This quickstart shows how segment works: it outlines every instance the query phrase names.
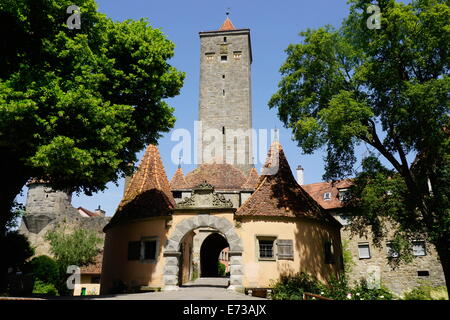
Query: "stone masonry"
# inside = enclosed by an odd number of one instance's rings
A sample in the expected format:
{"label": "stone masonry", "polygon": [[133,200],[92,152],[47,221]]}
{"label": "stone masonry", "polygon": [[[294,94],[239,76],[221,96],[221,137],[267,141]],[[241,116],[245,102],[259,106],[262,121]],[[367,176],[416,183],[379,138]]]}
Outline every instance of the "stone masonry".
{"label": "stone masonry", "polygon": [[[201,51],[200,74],[199,117],[201,123],[201,135],[198,139],[198,163],[208,163],[212,161],[219,163],[224,160],[228,163],[235,165],[246,173],[250,170],[252,159],[252,137],[251,133],[252,123],[251,78],[251,67],[252,57],[250,39],[250,30],[246,29],[239,30],[200,32]],[[212,151],[212,138],[218,150]]]}

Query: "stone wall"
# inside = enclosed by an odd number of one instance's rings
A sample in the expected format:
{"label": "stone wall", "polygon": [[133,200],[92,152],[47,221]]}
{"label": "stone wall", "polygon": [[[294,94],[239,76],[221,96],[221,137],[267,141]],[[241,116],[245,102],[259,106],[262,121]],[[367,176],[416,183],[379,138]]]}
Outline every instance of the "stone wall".
{"label": "stone wall", "polygon": [[[397,295],[401,295],[405,292],[411,290],[422,283],[426,283],[435,286],[445,286],[445,280],[442,268],[433,245],[427,243],[426,256],[416,256],[411,263],[406,264],[404,263],[395,268],[389,265],[387,255],[386,241],[383,241],[381,249],[373,245],[371,236],[363,237],[356,236],[352,237],[350,232],[344,228],[342,230],[342,239],[348,241],[348,248],[352,255],[353,264],[349,277],[351,282],[355,282],[362,278],[369,279],[374,276],[380,280],[381,284],[385,286]],[[358,243],[368,243],[370,250],[370,259],[359,259]],[[419,276],[418,271],[428,271],[429,276]]]}
{"label": "stone wall", "polygon": [[76,209],[71,204],[71,194],[60,191],[55,191],[43,184],[38,183],[29,185],[26,206],[26,212],[18,231],[27,237],[32,247],[35,247],[35,256],[44,255],[52,256],[49,243],[45,239],[46,233],[59,225],[63,225],[69,230],[73,230],[80,228],[96,231],[99,238],[104,239],[103,227],[109,222],[110,217],[82,217]]}
{"label": "stone wall", "polygon": [[[249,133],[252,126],[251,85],[251,58],[250,35],[249,30],[241,30],[237,31],[200,33],[201,46],[199,114],[199,119],[202,123],[203,147],[199,140],[198,163],[208,162],[212,160],[222,161],[226,158],[227,163],[234,164],[245,172],[251,169],[252,155],[252,139],[251,134],[246,137],[239,133],[239,139],[233,139],[232,130],[241,130],[241,133]],[[222,146],[223,150],[216,150],[216,153],[211,153],[207,146],[209,141],[206,137],[207,129],[216,129],[218,134],[216,138]]]}

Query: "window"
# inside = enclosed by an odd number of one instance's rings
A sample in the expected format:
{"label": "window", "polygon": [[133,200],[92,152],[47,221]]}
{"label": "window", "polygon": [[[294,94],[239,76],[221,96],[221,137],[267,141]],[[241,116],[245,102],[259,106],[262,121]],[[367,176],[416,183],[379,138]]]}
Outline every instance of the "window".
{"label": "window", "polygon": [[331,193],[328,192],[323,194],[323,199],[327,201],[330,200],[331,200]]}
{"label": "window", "polygon": [[225,96],[225,91],[224,88],[222,94],[223,92],[223,96]]}
{"label": "window", "polygon": [[333,245],[331,241],[326,241],[324,244],[324,248],[325,264],[334,264],[335,261],[334,256]]}
{"label": "window", "polygon": [[225,75],[222,75],[222,78],[225,79]]}
{"label": "window", "polygon": [[387,256],[391,258],[395,258],[399,256],[398,252],[394,249],[392,242],[387,242],[386,244],[387,252]]}
{"label": "window", "polygon": [[140,241],[130,241],[128,244],[128,260],[132,261],[134,260],[138,260],[142,263],[156,263],[157,258],[158,254],[158,244],[159,242],[157,237],[148,237],[143,239]]}
{"label": "window", "polygon": [[227,61],[227,56],[226,55],[222,55],[221,57],[221,61],[223,62]]}
{"label": "window", "polygon": [[429,275],[429,271],[418,271],[417,273],[419,277],[428,277]]}
{"label": "window", "polygon": [[368,243],[359,243],[358,246],[359,259],[369,259],[371,258],[370,253],[370,248]]}
{"label": "window", "polygon": [[242,52],[240,51],[234,51],[233,54],[234,59],[240,59],[242,55]]}
{"label": "window", "polygon": [[154,238],[153,240],[144,240],[142,243],[142,248],[141,246],[143,252],[141,256],[142,256],[143,260],[156,260],[156,252],[157,246],[156,248],[157,242]]}
{"label": "window", "polygon": [[413,241],[412,245],[413,255],[416,256],[425,256],[426,254],[426,248],[425,241]]}
{"label": "window", "polygon": [[208,62],[212,62],[214,59],[214,53],[206,53],[206,55],[205,53],[206,59]]}
{"label": "window", "polygon": [[277,256],[279,260],[292,260],[294,259],[293,248],[293,240],[278,240],[276,241],[277,247]]}
{"label": "window", "polygon": [[223,40],[225,42],[227,42],[227,37],[224,37]]}
{"label": "window", "polygon": [[344,201],[347,200],[349,193],[347,188],[343,189],[339,189],[339,199],[340,201]]}
{"label": "window", "polygon": [[182,198],[182,192],[180,191],[172,191],[173,197],[179,199],[177,198]]}
{"label": "window", "polygon": [[258,255],[259,259],[264,260],[275,260],[274,246],[275,238],[273,237],[259,237],[258,240]]}
{"label": "window", "polygon": [[222,130],[222,134],[225,135],[225,128],[223,125]]}

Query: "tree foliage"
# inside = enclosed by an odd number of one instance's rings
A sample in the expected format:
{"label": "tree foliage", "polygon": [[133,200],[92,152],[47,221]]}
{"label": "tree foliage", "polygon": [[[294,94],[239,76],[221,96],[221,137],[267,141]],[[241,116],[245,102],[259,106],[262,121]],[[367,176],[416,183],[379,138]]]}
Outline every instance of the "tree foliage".
{"label": "tree foliage", "polygon": [[66,273],[66,270],[69,265],[84,266],[94,262],[94,257],[100,252],[98,245],[102,243],[102,239],[98,237],[97,232],[80,228],[76,228],[71,232],[62,226],[51,230],[50,229],[46,235],[46,239],[50,244],[50,251],[54,256],[64,274]]}
{"label": "tree foliage", "polygon": [[69,15],[65,11],[74,2],[67,0],[5,0],[0,3],[0,49],[2,53],[0,70],[0,168],[6,175],[0,187],[0,217],[8,216],[14,198],[29,178],[45,179],[55,189],[91,193],[104,189],[107,182],[114,181],[132,172],[137,153],[148,143],[155,143],[162,132],[168,131],[174,124],[173,110],[164,99],[178,95],[185,75],[167,63],[174,53],[174,44],[167,39],[161,31],[150,26],[146,20],[116,22],[98,12],[95,0],[77,0],[81,13],[81,29],[70,30],[66,24]]}
{"label": "tree foliage", "polygon": [[[424,237],[436,246],[449,285],[450,281],[450,207],[449,203],[450,177],[449,97],[450,87],[449,69],[450,9],[447,0],[416,0],[406,3],[389,0],[374,1],[381,9],[381,29],[369,29],[366,24],[369,14],[365,12],[372,0],[350,0],[350,13],[338,29],[329,26],[301,32],[302,42],[290,45],[286,50],[287,58],[280,70],[282,77],[278,92],[273,95],[269,103],[270,107],[278,109],[278,115],[285,125],[293,130],[294,138],[305,153],[311,153],[321,148],[326,148],[324,180],[337,180],[355,175],[355,147],[362,143],[373,149],[379,156],[371,155],[364,160],[362,172],[358,175],[348,205],[354,209],[352,216],[363,225],[370,225],[377,241],[385,234],[386,223],[393,223],[398,229],[394,242],[398,250],[407,252],[407,239]],[[381,155],[391,164],[392,169],[384,168],[377,159]],[[416,156],[413,162],[408,161],[408,155]]]}

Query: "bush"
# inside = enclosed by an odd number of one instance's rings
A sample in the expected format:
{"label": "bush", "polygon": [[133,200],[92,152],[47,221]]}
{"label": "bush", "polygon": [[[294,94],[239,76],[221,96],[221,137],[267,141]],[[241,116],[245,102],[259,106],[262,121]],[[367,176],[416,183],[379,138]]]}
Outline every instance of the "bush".
{"label": "bush", "polygon": [[307,274],[302,272],[294,275],[282,275],[272,288],[272,296],[274,300],[301,300],[305,292],[319,295],[336,300],[389,300],[393,299],[393,294],[383,287],[377,289],[368,288],[366,280],[362,280],[353,287],[353,288],[349,286],[347,278],[343,275],[329,279],[327,285],[322,284],[316,279]]}
{"label": "bush", "polygon": [[275,284],[272,289],[272,298],[275,300],[299,300],[303,299],[303,293],[306,292],[311,293],[320,294],[322,287],[318,280],[303,272],[292,275],[281,275],[279,280]]}
{"label": "bush", "polygon": [[383,287],[377,288],[368,288],[366,280],[361,280],[351,291],[352,296],[352,300],[393,300],[393,295],[388,289]]}
{"label": "bush", "polygon": [[408,292],[405,293],[403,299],[406,300],[447,300],[448,298],[447,291],[445,287],[434,287],[427,285],[421,285]]}
{"label": "bush", "polygon": [[224,276],[226,275],[226,266],[222,263],[219,261],[218,264],[218,275],[223,277]]}
{"label": "bush", "polygon": [[26,272],[32,273],[35,279],[39,280],[43,283],[52,284],[56,286],[58,285],[60,277],[60,272],[58,263],[55,260],[48,256],[43,255],[34,258],[29,262],[27,264],[26,268]]}
{"label": "bush", "polygon": [[36,280],[35,281],[33,290],[33,294],[39,294],[51,296],[55,296],[59,295],[57,290],[54,285],[50,283],[46,283],[38,279]]}

